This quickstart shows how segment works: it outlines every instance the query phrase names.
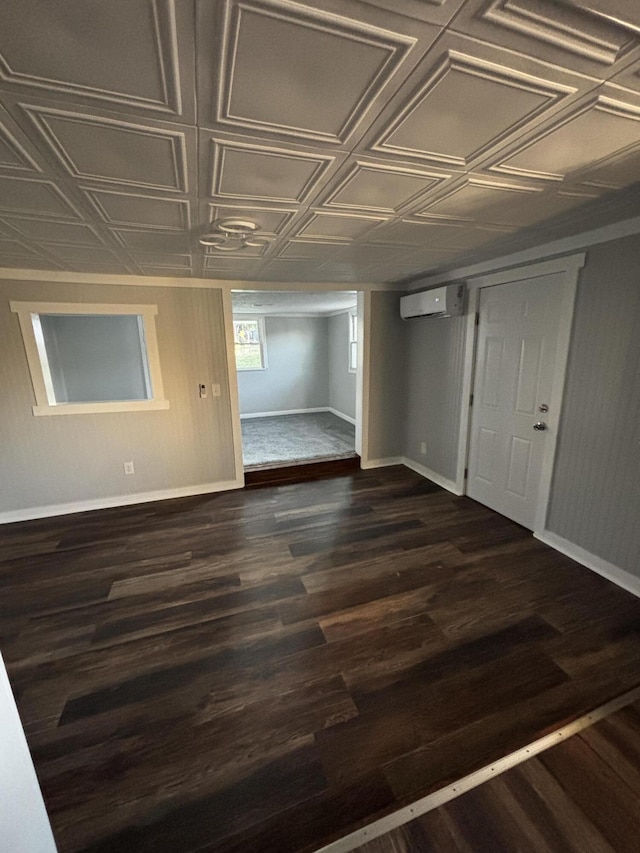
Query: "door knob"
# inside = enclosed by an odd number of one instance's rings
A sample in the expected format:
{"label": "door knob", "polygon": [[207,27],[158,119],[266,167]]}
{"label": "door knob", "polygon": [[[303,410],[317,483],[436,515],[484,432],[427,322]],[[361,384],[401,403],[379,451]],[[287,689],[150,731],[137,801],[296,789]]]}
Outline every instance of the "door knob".
{"label": "door knob", "polygon": [[533,429],[537,431],[544,431],[548,428],[547,427],[546,423],[540,421],[533,424]]}

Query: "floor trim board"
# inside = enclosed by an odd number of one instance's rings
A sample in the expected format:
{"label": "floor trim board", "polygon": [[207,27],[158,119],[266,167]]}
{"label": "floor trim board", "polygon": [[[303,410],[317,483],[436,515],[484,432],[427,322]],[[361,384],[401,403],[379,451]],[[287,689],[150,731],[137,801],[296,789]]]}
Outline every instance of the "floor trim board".
{"label": "floor trim board", "polygon": [[402,465],[434,483],[449,491],[457,496],[461,496],[465,493],[458,489],[455,483],[423,465],[407,457],[400,456],[363,460],[360,466],[364,469],[368,469],[393,466],[398,465]]}
{"label": "floor trim board", "polygon": [[174,488],[149,492],[108,497],[67,503],[0,512],[0,525],[38,519],[111,508],[121,507],[164,500],[208,494],[244,488],[244,477],[241,479]]}
{"label": "floor trim board", "polygon": [[637,597],[640,597],[640,578],[615,565],[546,529],[535,533],[534,537],[577,562],[604,577]]}
{"label": "floor trim board", "polygon": [[634,702],[640,698],[640,686],[626,692],[571,722],[512,753],[413,803],[316,850],[315,853],[349,853],[360,846],[408,823],[414,819],[447,803],[472,789],[562,742]]}
{"label": "floor trim board", "polygon": [[384,458],[361,460],[361,468],[366,469],[371,469],[383,467],[388,467],[403,464],[403,458],[398,456],[399,457],[388,457]]}
{"label": "floor trim board", "polygon": [[423,477],[431,481],[459,497],[465,493],[457,487],[455,482],[449,479],[421,464],[407,457],[402,457],[401,464]]}
{"label": "floor trim board", "polygon": [[280,416],[328,412],[333,411],[328,407],[316,407],[312,408],[307,408],[273,411],[242,414],[240,414],[241,420],[259,418],[264,418]]}
{"label": "floor trim board", "polygon": [[331,413],[337,417],[355,426],[356,424],[356,419],[332,407],[328,407],[327,411]]}
{"label": "floor trim board", "polygon": [[253,413],[241,414],[241,420],[258,418],[262,418],[301,414],[307,414],[329,412],[353,425],[356,425],[356,419],[332,407],[314,407],[316,408],[295,409]]}

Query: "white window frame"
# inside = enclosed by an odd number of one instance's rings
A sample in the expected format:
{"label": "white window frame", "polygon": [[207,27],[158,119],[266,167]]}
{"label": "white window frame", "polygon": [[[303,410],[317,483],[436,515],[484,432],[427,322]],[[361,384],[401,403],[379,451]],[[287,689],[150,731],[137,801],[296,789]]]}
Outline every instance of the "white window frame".
{"label": "white window frame", "polygon": [[[169,409],[169,401],[165,399],[160,364],[155,322],[158,311],[157,305],[69,303],[19,302],[11,301],[10,310],[17,314],[21,330],[36,401],[32,409],[34,416],[67,415],[164,410]],[[41,314],[86,315],[134,315],[142,318],[142,326],[152,398],[144,400],[135,400],[77,403],[56,403],[53,385],[42,343],[38,343],[34,328],[34,317]]]}
{"label": "white window frame", "polygon": [[[348,311],[348,372],[353,373],[357,373],[358,355],[358,322],[357,311],[356,309]],[[355,351],[356,356],[355,361],[355,365],[353,364],[352,353]]]}
{"label": "white window frame", "polygon": [[233,332],[234,360],[235,358],[235,348],[236,344],[235,335],[235,322],[246,322],[250,321],[257,322],[258,326],[259,342],[262,361],[262,367],[238,367],[236,359],[236,368],[238,372],[256,372],[268,369],[267,345],[265,320],[264,316],[245,314],[233,314]]}

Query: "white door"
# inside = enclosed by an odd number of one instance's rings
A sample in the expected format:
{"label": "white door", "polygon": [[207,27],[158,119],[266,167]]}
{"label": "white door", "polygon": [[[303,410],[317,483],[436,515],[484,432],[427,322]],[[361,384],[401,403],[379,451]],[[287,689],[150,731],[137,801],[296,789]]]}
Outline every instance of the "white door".
{"label": "white door", "polygon": [[476,365],[471,416],[471,434],[467,493],[471,497],[530,529],[534,528],[545,443],[548,439],[550,427],[556,428],[558,412],[550,411],[563,277],[561,272],[482,289],[480,294]]}

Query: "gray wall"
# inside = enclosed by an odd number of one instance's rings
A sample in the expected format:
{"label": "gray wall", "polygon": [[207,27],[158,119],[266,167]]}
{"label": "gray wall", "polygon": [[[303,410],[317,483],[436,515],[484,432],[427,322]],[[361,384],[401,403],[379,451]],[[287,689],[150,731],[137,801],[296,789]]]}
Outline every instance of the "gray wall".
{"label": "gray wall", "polygon": [[406,325],[399,317],[399,295],[388,292],[371,292],[371,338],[369,420],[369,456],[372,460],[404,455],[404,405],[407,393],[406,384],[407,365],[405,348],[406,338]]}
{"label": "gray wall", "polygon": [[547,527],[553,532],[623,569],[640,576],[640,235],[597,246],[589,250],[578,290],[551,501]]}
{"label": "gray wall", "polygon": [[327,318],[267,316],[265,320],[268,368],[262,371],[238,371],[238,382],[241,414],[325,407],[329,405],[328,352]]}
{"label": "gray wall", "polygon": [[349,312],[328,318],[328,332],[329,340],[328,344],[329,358],[329,406],[337,411],[355,419],[356,393],[356,372],[349,372]]}
{"label": "gray wall", "polygon": [[[572,543],[640,577],[640,235],[589,248],[579,282],[569,358],[561,426],[558,441],[547,528]],[[464,342],[463,319],[406,322],[406,378],[404,447],[402,454],[454,480],[460,415]],[[377,350],[381,342],[378,318],[371,345]],[[392,373],[385,376],[385,385],[392,385],[397,379]],[[420,454],[420,441],[427,442],[427,457]],[[372,413],[372,422],[380,415],[377,410]],[[374,432],[380,428],[372,423]]]}
{"label": "gray wall", "polygon": [[[17,282],[0,282],[0,497],[0,512],[234,480],[234,463],[221,290]],[[153,304],[158,305],[157,332],[165,395],[170,403],[170,410],[40,417],[34,417],[31,408],[35,402],[17,315],[9,310],[9,300]],[[198,399],[198,382],[221,384],[222,397]],[[136,474],[124,476],[123,461],[134,460]]]}
{"label": "gray wall", "polygon": [[[407,355],[405,428],[404,435],[404,456],[451,480],[456,478],[458,442],[460,419],[465,337],[465,317],[417,319],[405,322],[406,351]],[[421,442],[426,442],[427,455],[421,453]]]}

